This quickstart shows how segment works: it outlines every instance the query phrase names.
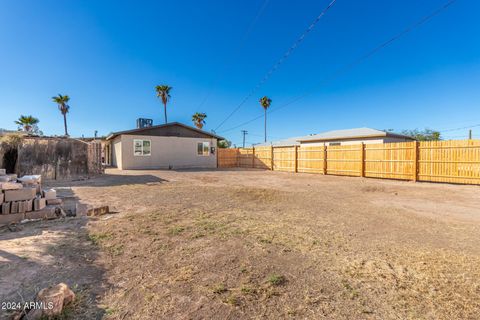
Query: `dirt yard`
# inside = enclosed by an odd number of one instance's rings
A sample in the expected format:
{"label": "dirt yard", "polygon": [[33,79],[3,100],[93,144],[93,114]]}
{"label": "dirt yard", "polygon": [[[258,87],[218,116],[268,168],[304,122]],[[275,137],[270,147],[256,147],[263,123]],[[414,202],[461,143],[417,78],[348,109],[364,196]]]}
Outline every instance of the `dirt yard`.
{"label": "dirt yard", "polygon": [[61,194],[74,196],[81,203],[93,206],[108,205],[118,213],[96,218],[85,217],[27,224],[21,232],[0,232],[0,301],[28,300],[42,287],[64,281],[72,287],[80,298],[65,317],[76,319],[261,319],[480,319],[480,187],[299,174],[240,169],[213,171],[132,171],[120,173],[112,170],[100,178],[68,184],[55,184]]}

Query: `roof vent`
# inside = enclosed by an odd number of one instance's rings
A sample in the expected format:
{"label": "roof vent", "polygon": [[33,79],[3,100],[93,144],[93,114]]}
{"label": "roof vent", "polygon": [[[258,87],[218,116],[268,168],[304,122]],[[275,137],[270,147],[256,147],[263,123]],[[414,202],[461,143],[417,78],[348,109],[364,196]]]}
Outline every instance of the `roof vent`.
{"label": "roof vent", "polygon": [[142,118],[138,118],[136,122],[137,124],[137,129],[143,128],[150,127],[153,125],[153,120],[151,119]]}

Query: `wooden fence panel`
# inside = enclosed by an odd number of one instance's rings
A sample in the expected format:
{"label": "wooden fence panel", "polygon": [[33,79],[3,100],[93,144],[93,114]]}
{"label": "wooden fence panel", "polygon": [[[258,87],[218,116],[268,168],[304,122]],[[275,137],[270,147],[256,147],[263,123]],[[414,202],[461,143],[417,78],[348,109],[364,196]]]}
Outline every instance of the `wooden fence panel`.
{"label": "wooden fence panel", "polygon": [[254,168],[265,169],[271,169],[271,165],[272,161],[271,157],[272,153],[272,147],[255,147],[255,153]]}
{"label": "wooden fence panel", "polygon": [[473,184],[480,184],[480,140],[453,140],[451,141],[439,141],[419,142],[418,153],[418,181],[428,181],[454,183]]}
{"label": "wooden fence panel", "polygon": [[480,140],[463,140],[459,141],[444,141],[346,145],[326,147],[324,152],[324,146],[273,147],[265,147],[238,149],[218,149],[218,167],[225,167],[262,168],[280,171],[314,173],[323,173],[337,175],[360,176],[391,179],[396,179],[469,184],[480,184]]}
{"label": "wooden fence panel", "polygon": [[241,148],[240,150],[239,148],[238,161],[239,165],[238,166],[242,168],[252,168],[253,166],[253,148]]}
{"label": "wooden fence panel", "polygon": [[414,180],[415,160],[415,142],[405,142],[403,143],[369,144],[365,144],[365,157],[364,159],[365,163],[364,176],[369,177],[393,179]]}
{"label": "wooden fence panel", "polygon": [[295,147],[275,147],[273,151],[274,160],[273,165],[274,170],[279,171],[295,172]]}
{"label": "wooden fence panel", "polygon": [[304,146],[298,147],[297,159],[298,163],[297,164],[297,171],[305,173],[324,173],[324,146],[314,146],[310,147]]}
{"label": "wooden fence panel", "polygon": [[239,150],[235,148],[217,148],[218,152],[217,156],[218,162],[218,167],[221,168],[227,168],[238,167],[238,158]]}
{"label": "wooden fence panel", "polygon": [[363,152],[361,144],[357,144],[353,145],[327,146],[327,174],[339,175],[356,176],[360,176],[362,169],[362,152]]}

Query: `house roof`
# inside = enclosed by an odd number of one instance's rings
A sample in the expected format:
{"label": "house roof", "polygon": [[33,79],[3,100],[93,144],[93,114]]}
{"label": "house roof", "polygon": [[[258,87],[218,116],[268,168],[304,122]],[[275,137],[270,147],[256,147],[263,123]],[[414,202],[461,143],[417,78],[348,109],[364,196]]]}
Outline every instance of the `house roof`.
{"label": "house roof", "polygon": [[340,130],[329,131],[300,138],[297,140],[301,142],[316,141],[323,141],[336,140],[365,138],[378,137],[393,137],[409,139],[414,140],[413,138],[405,135],[389,132],[374,129],[370,128],[363,127],[359,128]]}
{"label": "house roof", "polygon": [[394,137],[415,140],[408,136],[390,132],[387,132],[370,128],[362,127],[364,128],[358,128],[341,130],[337,130],[329,131],[317,134],[312,134],[304,136],[291,138],[275,141],[262,143],[255,146],[291,146],[298,145],[302,142],[325,141],[339,140],[352,139],[364,138],[381,137]]}
{"label": "house roof", "polygon": [[303,137],[296,137],[290,138],[274,141],[257,144],[254,146],[258,147],[267,146],[279,146],[277,147],[284,146],[291,146],[298,145],[300,144],[299,139],[307,137],[307,136]]}
{"label": "house roof", "polygon": [[[149,131],[177,126],[182,128],[202,134],[220,140],[225,140],[225,138],[209,132],[177,122],[172,122],[170,123],[142,128],[140,128],[116,132],[109,134],[106,138],[106,140],[110,140],[120,135],[136,135],[134,134],[145,135]],[[173,136],[175,135],[168,134],[162,135],[164,134],[156,134],[159,136]],[[151,135],[156,135],[155,133]]]}

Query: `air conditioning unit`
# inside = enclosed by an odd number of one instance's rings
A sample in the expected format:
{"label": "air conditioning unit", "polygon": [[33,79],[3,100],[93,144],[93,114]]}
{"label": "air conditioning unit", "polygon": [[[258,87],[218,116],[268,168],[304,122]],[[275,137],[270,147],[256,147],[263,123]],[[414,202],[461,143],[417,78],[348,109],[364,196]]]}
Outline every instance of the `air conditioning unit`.
{"label": "air conditioning unit", "polygon": [[153,119],[139,118],[138,118],[136,122],[137,122],[137,128],[144,128],[153,126]]}

